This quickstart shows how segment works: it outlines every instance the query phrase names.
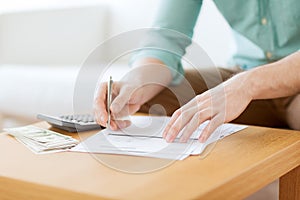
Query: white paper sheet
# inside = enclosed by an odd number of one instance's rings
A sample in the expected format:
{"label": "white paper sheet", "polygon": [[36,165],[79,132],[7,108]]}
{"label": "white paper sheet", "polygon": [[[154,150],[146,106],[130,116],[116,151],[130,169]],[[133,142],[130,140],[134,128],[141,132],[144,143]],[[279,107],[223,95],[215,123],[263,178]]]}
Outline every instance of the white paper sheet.
{"label": "white paper sheet", "polygon": [[178,137],[173,143],[167,143],[162,137],[162,133],[166,125],[170,119],[169,117],[160,117],[138,116],[131,116],[130,118],[132,125],[125,129],[117,131],[113,131],[105,129],[85,140],[75,147],[71,149],[71,151],[82,152],[99,153],[120,154],[138,156],[142,156],[178,160],[182,160],[191,155],[196,155],[201,154],[207,145],[231,134],[248,127],[243,125],[225,124],[219,127],[210,137],[205,143],[198,142],[198,138],[208,122],[203,123],[193,134],[187,143],[180,143],[178,142],[180,135]]}

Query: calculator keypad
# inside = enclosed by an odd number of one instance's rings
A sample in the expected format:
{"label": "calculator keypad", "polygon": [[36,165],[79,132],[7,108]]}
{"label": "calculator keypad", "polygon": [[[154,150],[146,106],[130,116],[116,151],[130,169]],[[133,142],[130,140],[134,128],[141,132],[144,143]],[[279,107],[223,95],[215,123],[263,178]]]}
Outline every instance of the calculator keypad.
{"label": "calculator keypad", "polygon": [[95,120],[93,115],[88,114],[86,115],[66,115],[60,116],[61,119],[67,121],[75,123],[95,123]]}

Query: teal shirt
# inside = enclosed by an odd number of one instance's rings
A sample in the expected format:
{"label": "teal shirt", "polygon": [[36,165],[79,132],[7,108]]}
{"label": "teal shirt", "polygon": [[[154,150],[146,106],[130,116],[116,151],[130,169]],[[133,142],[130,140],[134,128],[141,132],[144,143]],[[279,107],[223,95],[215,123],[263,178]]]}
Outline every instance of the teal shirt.
{"label": "teal shirt", "polygon": [[[237,49],[234,55],[228,63],[230,65],[236,65],[246,70],[278,60],[300,49],[300,0],[246,0],[248,1],[236,0],[227,1],[225,0],[214,0],[217,7],[227,21],[231,28],[236,43]],[[180,77],[177,72],[180,74],[184,73],[181,63],[181,57],[185,54],[185,50],[189,44],[190,46],[194,28],[202,5],[202,0],[162,0],[159,10],[154,21],[153,27],[162,28],[155,31],[151,31],[144,44],[144,48],[136,53],[133,57],[132,61],[143,57],[151,57],[156,58],[162,61],[171,69],[173,77],[173,84],[180,83]],[[164,29],[170,29],[181,33],[182,37],[171,33],[167,31],[160,31]]]}

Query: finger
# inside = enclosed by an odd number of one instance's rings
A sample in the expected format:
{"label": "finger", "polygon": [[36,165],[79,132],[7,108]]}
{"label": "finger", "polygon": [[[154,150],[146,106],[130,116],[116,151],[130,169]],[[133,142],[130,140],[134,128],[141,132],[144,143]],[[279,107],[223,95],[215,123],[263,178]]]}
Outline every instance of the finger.
{"label": "finger", "polygon": [[166,126],[163,132],[163,133],[162,137],[166,139],[166,137],[167,133],[171,130],[170,129],[175,122],[181,114],[182,110],[180,109],[179,109],[175,111],[172,115],[170,120]]}
{"label": "finger", "polygon": [[102,125],[100,126],[106,127],[107,115],[107,112],[105,111],[106,113],[102,114],[104,113],[100,113],[97,109],[94,109],[93,114],[94,114],[94,118],[97,124]]}
{"label": "finger", "polygon": [[223,124],[222,120],[218,120],[218,119],[217,115],[216,117],[213,117],[209,123],[207,125],[202,132],[202,133],[199,138],[199,142],[204,143],[202,142],[206,142],[206,141],[209,137],[219,126]]}
{"label": "finger", "polygon": [[102,99],[106,99],[107,87],[107,82],[101,82],[98,88],[97,89],[95,96],[96,97],[98,97]]}
{"label": "finger", "polygon": [[119,129],[123,129],[129,127],[131,125],[131,121],[129,120],[116,120],[115,122]]}
{"label": "finger", "polygon": [[114,131],[128,127],[131,125],[131,121],[129,120],[111,120],[110,127],[110,129]]}
{"label": "finger", "polygon": [[107,118],[107,110],[105,102],[106,101],[107,87],[107,83],[101,83],[95,97],[94,102],[94,106],[93,104],[94,110],[94,116],[98,124],[99,124],[105,127],[108,116]]}
{"label": "finger", "polygon": [[170,131],[170,130],[173,125],[178,119],[180,116],[181,118],[182,113],[186,110],[190,109],[193,106],[187,105],[193,102],[190,102],[186,104],[180,108],[175,111],[172,115],[170,120],[166,126],[163,132],[163,138],[167,139],[166,138],[166,137]]}
{"label": "finger", "polygon": [[96,122],[102,126],[105,126],[108,119],[108,114],[105,108],[99,107],[95,109],[94,110],[94,115]]}
{"label": "finger", "polygon": [[[190,113],[189,111],[193,111],[195,112],[192,112],[192,115],[184,116],[186,121],[187,120],[188,120],[192,118],[192,117],[197,111],[209,106],[210,104],[209,98],[208,100],[207,97],[198,97],[200,96],[196,97],[188,103],[186,104],[176,111],[175,112],[172,116],[170,121],[167,125],[163,133],[163,138],[166,138],[171,128],[179,117],[185,112]],[[185,123],[186,124],[188,122],[185,122]],[[180,131],[182,129],[181,127]]]}
{"label": "finger", "polygon": [[115,98],[112,102],[111,107],[110,106],[111,111],[115,114],[120,112],[126,104],[128,104],[129,101],[131,97],[132,91],[133,90],[128,87],[124,86],[125,87],[121,88],[120,92]]}
{"label": "finger", "polygon": [[135,113],[140,109],[140,105],[136,104],[126,104],[120,112],[112,115],[113,119],[117,120],[124,117],[131,115]]}
{"label": "finger", "polygon": [[110,122],[110,126],[109,126],[111,130],[115,131],[119,129],[119,128],[115,121],[111,120]]}
{"label": "finger", "polygon": [[188,110],[185,111],[180,114],[180,116],[178,116],[176,121],[172,124],[167,133],[165,137],[168,143],[169,142],[173,142],[176,138],[177,136],[182,130],[185,126],[192,118],[197,111],[198,110],[197,107],[193,107]]}
{"label": "finger", "polygon": [[180,141],[181,142],[187,142],[188,140],[191,136],[202,123],[209,119],[210,119],[212,114],[210,109],[208,107],[207,109],[197,112],[190,121],[184,130],[181,136]]}

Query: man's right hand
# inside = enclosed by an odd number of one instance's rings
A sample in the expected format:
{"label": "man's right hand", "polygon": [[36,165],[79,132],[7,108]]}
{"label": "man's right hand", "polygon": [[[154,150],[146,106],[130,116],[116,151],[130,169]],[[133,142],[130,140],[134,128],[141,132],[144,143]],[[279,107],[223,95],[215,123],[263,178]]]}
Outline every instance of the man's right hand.
{"label": "man's right hand", "polygon": [[[121,120],[121,118],[129,115],[133,114],[138,111],[143,102],[142,101],[142,91],[137,86],[130,83],[119,81],[121,82],[114,82],[112,88],[113,100],[110,109],[112,117],[111,123],[110,125],[112,130],[116,130],[119,128],[124,128],[130,125],[130,121],[126,120]],[[107,94],[107,83],[105,82],[100,85],[99,89],[94,102],[94,113],[98,124],[105,126],[108,120],[108,115],[106,102]]]}
{"label": "man's right hand", "polygon": [[[114,130],[120,129],[130,126],[130,121],[126,120],[122,120],[122,118],[133,114],[137,112],[143,104],[149,100],[161,91],[164,87],[170,83],[172,78],[169,69],[159,60],[150,58],[146,58],[134,64],[134,68],[129,72],[119,81],[113,83],[112,88],[112,94],[113,100],[110,109],[112,118],[110,125],[111,129]],[[95,96],[94,105],[94,113],[97,123],[105,127],[108,120],[108,115],[106,102],[107,94],[107,82],[100,84],[99,88]]]}

